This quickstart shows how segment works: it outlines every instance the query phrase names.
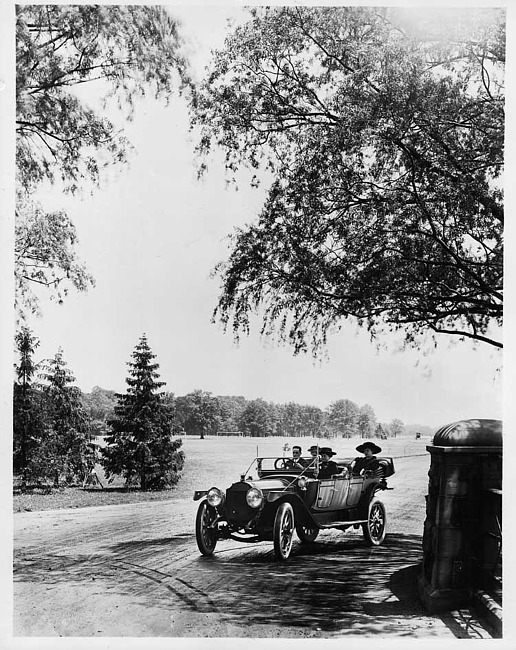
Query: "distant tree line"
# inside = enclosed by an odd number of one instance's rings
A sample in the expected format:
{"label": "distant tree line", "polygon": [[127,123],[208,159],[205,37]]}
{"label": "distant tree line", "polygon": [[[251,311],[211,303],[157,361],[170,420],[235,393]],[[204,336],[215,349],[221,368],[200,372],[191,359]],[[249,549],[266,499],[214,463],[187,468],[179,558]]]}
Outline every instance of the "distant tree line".
{"label": "distant tree line", "polygon": [[[325,409],[310,405],[294,403],[278,404],[260,399],[249,400],[242,396],[216,396],[209,392],[198,389],[183,396],[176,396],[172,393],[165,393],[164,400],[173,413],[173,427],[176,434],[197,435],[202,438],[206,436],[240,434],[247,436],[265,437],[270,436],[327,438],[341,437],[346,438],[358,437],[363,438],[375,437],[382,438],[396,437],[408,432],[405,424],[397,418],[388,423],[379,421],[373,408],[368,404],[360,406],[348,399],[340,399],[333,402]],[[91,418],[98,433],[107,431],[107,423],[113,415],[116,402],[116,392],[95,386],[91,393],[82,395],[83,403]],[[418,427],[424,431],[428,427]]]}
{"label": "distant tree line", "polygon": [[[78,484],[85,479],[97,461],[101,463],[109,480],[121,475],[128,486],[137,485],[142,489],[164,489],[177,483],[184,461],[184,454],[181,449],[182,439],[174,437],[174,412],[164,393],[158,390],[164,385],[159,380],[158,367],[144,334],[136,346],[129,364],[126,393],[116,393],[96,388],[87,397],[74,385],[75,379],[64,359],[63,352],[60,348],[53,359],[35,362],[34,355],[40,343],[28,327],[22,327],[15,338],[19,359],[15,367],[15,377],[13,395],[13,470],[23,489],[31,485],[51,484],[55,487]],[[106,435],[107,447],[99,448],[94,438],[101,433]]]}

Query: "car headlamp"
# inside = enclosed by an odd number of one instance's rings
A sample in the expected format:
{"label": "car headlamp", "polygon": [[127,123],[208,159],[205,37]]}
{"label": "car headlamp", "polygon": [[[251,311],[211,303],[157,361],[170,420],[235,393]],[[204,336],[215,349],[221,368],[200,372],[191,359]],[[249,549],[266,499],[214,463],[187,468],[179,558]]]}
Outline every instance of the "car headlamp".
{"label": "car headlamp", "polygon": [[307,479],[305,476],[301,476],[298,480],[298,487],[302,489],[306,489]]}
{"label": "car headlamp", "polygon": [[259,508],[263,501],[263,494],[261,490],[257,488],[251,488],[246,495],[246,500],[249,506],[253,508]]}
{"label": "car headlamp", "polygon": [[223,492],[217,488],[214,487],[209,490],[207,494],[207,500],[210,505],[215,507],[221,504],[222,500],[223,500],[224,496]]}

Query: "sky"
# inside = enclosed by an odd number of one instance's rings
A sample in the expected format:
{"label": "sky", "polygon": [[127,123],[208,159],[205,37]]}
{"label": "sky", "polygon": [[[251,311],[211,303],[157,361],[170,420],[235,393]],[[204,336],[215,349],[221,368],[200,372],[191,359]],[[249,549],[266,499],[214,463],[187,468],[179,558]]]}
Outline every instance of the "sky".
{"label": "sky", "polygon": [[[134,147],[129,166],[110,171],[100,190],[70,198],[50,187],[39,197],[49,209],[66,208],[78,230],[80,256],[96,279],[96,286],[85,293],[71,292],[62,305],[41,299],[42,316],[28,322],[41,342],[36,359],[53,357],[60,346],[80,388],[87,393],[95,386],[124,392],[129,357],[144,332],[158,361],[165,388],[179,396],[198,388],[219,395],[242,395],[248,399],[262,398],[278,403],[292,401],[324,408],[337,399],[350,399],[359,405],[370,404],[383,423],[399,417],[404,423],[436,427],[463,418],[502,418],[501,353],[487,345],[453,344],[443,336],[436,350],[426,355],[423,350],[401,350],[397,340],[383,338],[380,350],[351,322],[329,339],[327,360],[316,361],[307,355],[293,357],[292,349],[259,338],[259,324],[238,344],[210,319],[218,297],[218,279],[209,276],[214,266],[228,255],[227,235],[257,218],[266,188],[250,189],[243,174],[237,189],[227,186],[220,152],[210,163],[208,173],[198,181],[194,134],[190,133],[186,102],[174,97],[168,106],[149,98],[137,104],[134,122],[123,125]],[[200,74],[212,48],[222,44],[226,15],[238,16],[238,8],[183,8],[175,10],[183,21],[196,71]],[[96,90],[90,87],[86,100],[95,103]]]}

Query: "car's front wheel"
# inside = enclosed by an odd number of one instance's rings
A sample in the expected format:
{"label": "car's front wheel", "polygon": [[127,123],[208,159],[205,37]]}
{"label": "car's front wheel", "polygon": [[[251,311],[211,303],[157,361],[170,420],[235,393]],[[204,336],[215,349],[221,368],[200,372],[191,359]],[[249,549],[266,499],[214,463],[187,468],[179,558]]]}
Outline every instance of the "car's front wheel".
{"label": "car's front wheel", "polygon": [[296,529],[297,534],[301,542],[306,543],[310,543],[314,541],[317,537],[319,533],[319,528],[312,528],[304,526],[298,525]]}
{"label": "car's front wheel", "polygon": [[288,503],[284,501],[279,507],[276,513],[273,530],[273,535],[274,549],[276,557],[281,560],[287,560],[291,552],[293,541],[293,535],[295,527],[294,520],[294,512],[292,506]]}
{"label": "car's front wheel", "polygon": [[217,531],[212,525],[216,517],[216,512],[206,501],[202,501],[199,505],[196,520],[196,538],[198,547],[202,555],[209,556],[213,554],[218,538]]}
{"label": "car's front wheel", "polygon": [[384,504],[378,498],[373,498],[370,502],[368,512],[368,521],[362,524],[363,532],[364,537],[369,545],[374,546],[378,546],[384,541],[386,532],[386,513]]}

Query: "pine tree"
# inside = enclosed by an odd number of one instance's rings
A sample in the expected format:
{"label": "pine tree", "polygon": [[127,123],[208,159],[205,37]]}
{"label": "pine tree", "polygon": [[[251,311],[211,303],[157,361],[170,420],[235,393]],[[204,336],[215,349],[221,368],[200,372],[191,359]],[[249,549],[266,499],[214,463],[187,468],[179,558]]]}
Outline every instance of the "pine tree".
{"label": "pine tree", "polygon": [[47,363],[41,376],[46,383],[43,387],[45,403],[46,434],[41,442],[38,452],[40,458],[41,472],[52,476],[57,487],[62,479],[69,484],[82,480],[89,464],[92,462],[92,450],[89,444],[91,437],[91,422],[83,406],[80,389],[72,385],[76,380],[63,357],[63,352],[60,347],[54,358]]}
{"label": "pine tree", "polygon": [[44,426],[41,413],[41,394],[37,389],[34,383],[34,376],[38,365],[33,361],[33,356],[40,342],[32,333],[28,327],[24,326],[15,336],[15,343],[20,356],[19,365],[15,366],[16,378],[13,389],[13,469],[15,474],[21,474],[24,484],[30,478],[34,477],[35,470],[34,461],[41,438],[44,432]]}
{"label": "pine tree", "polygon": [[176,483],[184,462],[184,453],[179,449],[182,444],[181,439],[172,439],[173,414],[165,402],[162,393],[158,392],[165,382],[159,381],[158,364],[153,362],[155,355],[150,350],[145,333],[132,353],[132,361],[128,362],[129,376],[125,379],[128,386],[126,394],[117,394],[118,403],[115,407],[115,417],[107,422],[112,432],[106,439],[107,446],[103,451],[102,462],[109,480],[115,475],[123,475],[128,486],[138,481],[142,490],[168,488]]}

